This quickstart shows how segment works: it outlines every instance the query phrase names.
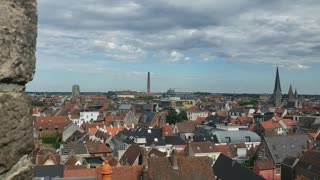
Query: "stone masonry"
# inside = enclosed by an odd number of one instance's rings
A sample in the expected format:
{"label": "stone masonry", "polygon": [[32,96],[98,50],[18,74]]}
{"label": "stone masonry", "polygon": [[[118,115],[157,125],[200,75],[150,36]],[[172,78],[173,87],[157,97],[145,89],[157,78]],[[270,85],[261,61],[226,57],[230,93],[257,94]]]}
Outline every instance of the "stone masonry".
{"label": "stone masonry", "polygon": [[32,80],[35,70],[35,55],[37,31],[37,4],[36,0],[0,0],[0,125],[0,179],[32,179],[33,175],[32,170],[32,165],[29,156],[33,148],[32,115],[31,99],[25,93],[25,84]]}

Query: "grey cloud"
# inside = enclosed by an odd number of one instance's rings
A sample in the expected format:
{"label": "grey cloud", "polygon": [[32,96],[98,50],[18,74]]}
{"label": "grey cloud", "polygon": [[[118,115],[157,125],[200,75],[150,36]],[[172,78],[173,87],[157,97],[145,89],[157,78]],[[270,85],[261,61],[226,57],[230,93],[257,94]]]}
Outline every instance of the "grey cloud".
{"label": "grey cloud", "polygon": [[187,1],[183,0],[159,1],[139,0],[141,1],[115,0],[106,1],[100,0],[78,0],[77,2],[69,0],[61,1],[39,0],[39,17],[40,25],[38,46],[40,50],[55,49],[57,53],[63,50],[92,52],[99,51],[105,53],[106,57],[116,60],[142,61],[149,57],[162,57],[162,53],[167,55],[176,50],[185,54],[194,53],[196,48],[200,53],[198,55],[199,59],[224,59],[249,63],[259,63],[285,65],[289,69],[306,69],[320,62],[319,57],[320,27],[320,2],[316,0],[283,0],[279,1],[251,0],[224,1],[216,0]]}

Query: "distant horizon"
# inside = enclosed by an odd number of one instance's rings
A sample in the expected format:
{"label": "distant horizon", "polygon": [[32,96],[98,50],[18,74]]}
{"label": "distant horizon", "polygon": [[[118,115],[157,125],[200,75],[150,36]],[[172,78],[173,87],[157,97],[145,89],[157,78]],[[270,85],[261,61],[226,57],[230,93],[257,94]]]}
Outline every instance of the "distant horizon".
{"label": "distant horizon", "polygon": [[[26,91],[26,93],[42,93],[40,94],[49,93],[65,93],[72,94],[72,92],[70,91]],[[199,91],[187,92],[183,91],[183,92],[188,93],[208,93],[213,95],[218,94],[224,94],[233,95],[234,93],[222,92],[209,92]],[[236,93],[234,94],[237,95],[262,95],[271,96],[272,94],[273,93],[266,94],[268,93]],[[81,90],[80,94],[83,93],[108,93],[109,91],[82,91]],[[297,94],[300,96],[320,96],[320,94]],[[161,93],[162,94],[166,92],[166,91],[164,92],[151,92],[151,94],[157,94]],[[120,90],[118,91],[111,91],[109,92],[124,92],[127,90]],[[134,92],[141,93],[145,93],[146,95],[146,92],[142,91],[131,91]],[[283,96],[285,96],[289,93],[283,93]],[[179,92],[181,91],[176,91]],[[128,92],[130,92],[129,90]]]}

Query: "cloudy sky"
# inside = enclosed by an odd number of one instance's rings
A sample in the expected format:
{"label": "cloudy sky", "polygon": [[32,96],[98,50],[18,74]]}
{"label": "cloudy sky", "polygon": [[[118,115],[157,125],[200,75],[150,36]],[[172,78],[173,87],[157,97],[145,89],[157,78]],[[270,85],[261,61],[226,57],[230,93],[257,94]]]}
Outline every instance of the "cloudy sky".
{"label": "cloudy sky", "polygon": [[207,91],[214,92],[263,93],[271,93],[273,89],[276,66],[279,66],[283,91],[287,92],[290,83],[301,93],[320,94],[320,0],[231,0],[227,1],[215,0],[168,0],[164,1],[134,0],[38,0],[39,19],[38,28],[37,55],[37,70],[33,81],[27,85],[27,91],[71,91],[72,84],[79,84],[82,91],[136,90],[141,91],[146,91],[147,72],[151,71],[152,91],[165,91],[169,88],[174,88],[178,91]]}

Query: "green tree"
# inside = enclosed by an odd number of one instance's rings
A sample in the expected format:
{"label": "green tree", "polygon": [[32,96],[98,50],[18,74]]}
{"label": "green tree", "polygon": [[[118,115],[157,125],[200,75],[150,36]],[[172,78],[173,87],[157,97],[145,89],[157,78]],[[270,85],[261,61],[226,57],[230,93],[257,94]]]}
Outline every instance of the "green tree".
{"label": "green tree", "polygon": [[167,119],[167,123],[172,124],[174,124],[178,122],[181,122],[188,119],[187,114],[185,111],[182,111],[178,114],[175,109],[174,109],[170,107],[170,108],[167,109],[168,113]]}
{"label": "green tree", "polygon": [[186,120],[188,120],[188,117],[186,111],[181,111],[178,115],[180,121],[179,122]]}
{"label": "green tree", "polygon": [[174,109],[170,107],[170,108],[167,109],[168,113],[167,119],[167,123],[172,124],[174,124],[179,121],[179,118],[177,112],[174,110],[176,109]]}

